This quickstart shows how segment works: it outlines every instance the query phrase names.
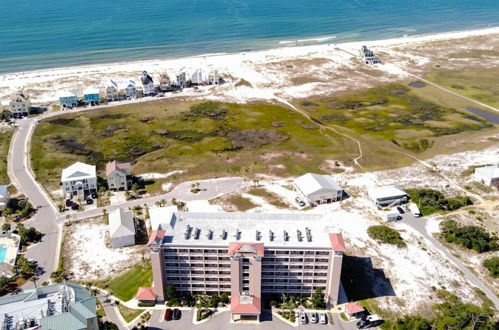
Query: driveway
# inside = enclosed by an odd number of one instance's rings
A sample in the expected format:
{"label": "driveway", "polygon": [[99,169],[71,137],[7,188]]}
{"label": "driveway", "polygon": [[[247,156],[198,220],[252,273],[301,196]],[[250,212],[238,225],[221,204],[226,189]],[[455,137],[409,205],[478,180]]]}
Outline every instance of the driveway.
{"label": "driveway", "polygon": [[337,314],[333,314],[334,325],[309,324],[296,327],[290,325],[274,317],[269,310],[264,310],[261,324],[230,324],[230,312],[223,312],[214,316],[213,318],[204,323],[196,325],[192,324],[193,316],[193,311],[182,311],[182,319],[175,321],[164,321],[164,311],[156,310],[152,313],[150,321],[150,330],[167,329],[198,330],[229,329],[258,330],[286,330],[295,329],[314,330],[327,329],[350,330],[357,329],[354,322],[342,322]]}

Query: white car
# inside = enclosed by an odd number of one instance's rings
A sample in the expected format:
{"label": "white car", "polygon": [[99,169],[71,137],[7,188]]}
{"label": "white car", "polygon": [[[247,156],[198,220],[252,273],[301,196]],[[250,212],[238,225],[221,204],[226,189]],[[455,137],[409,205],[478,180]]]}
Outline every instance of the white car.
{"label": "white car", "polygon": [[305,313],[304,312],[300,312],[299,315],[299,320],[301,324],[306,324],[307,322],[307,317]]}
{"label": "white car", "polygon": [[319,323],[324,325],[327,324],[327,317],[326,313],[322,312],[323,313],[319,313]]}
{"label": "white car", "polygon": [[312,312],[311,315],[310,319],[311,323],[315,323],[314,324],[318,322],[318,316],[316,312]]}

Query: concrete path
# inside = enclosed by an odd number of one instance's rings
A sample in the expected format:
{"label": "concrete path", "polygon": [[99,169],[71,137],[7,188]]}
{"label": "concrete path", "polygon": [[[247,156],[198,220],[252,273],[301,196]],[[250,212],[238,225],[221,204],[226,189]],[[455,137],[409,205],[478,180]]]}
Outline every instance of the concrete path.
{"label": "concrete path", "polygon": [[99,293],[97,296],[105,311],[107,320],[117,325],[120,330],[127,330],[128,328],[126,324],[126,322],[118,311],[113,299],[108,297],[107,295],[103,293]]}

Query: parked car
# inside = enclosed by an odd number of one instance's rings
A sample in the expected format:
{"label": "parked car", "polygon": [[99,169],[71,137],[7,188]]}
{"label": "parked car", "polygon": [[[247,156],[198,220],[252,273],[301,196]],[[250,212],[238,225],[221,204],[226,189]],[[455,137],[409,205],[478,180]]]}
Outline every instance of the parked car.
{"label": "parked car", "polygon": [[71,207],[73,203],[70,199],[67,199],[65,204],[67,207]]}
{"label": "parked car", "polygon": [[89,198],[86,200],[87,205],[88,204],[89,205],[93,204],[93,199]]}
{"label": "parked car", "polygon": [[400,214],[404,214],[405,212],[402,207],[397,207],[397,209]]}
{"label": "parked car", "polygon": [[166,321],[170,321],[172,318],[172,309],[168,308],[167,310],[166,308],[165,315],[165,319]]}
{"label": "parked car", "polygon": [[72,194],[68,192],[66,195],[66,198],[67,200],[71,200],[73,196],[72,195]]}
{"label": "parked car", "polygon": [[71,206],[71,209],[74,210],[78,210],[79,206],[78,204],[73,202]]}
{"label": "parked car", "polygon": [[323,313],[319,313],[319,323],[325,325],[323,324],[327,324],[327,317],[326,313],[322,312]]}
{"label": "parked car", "polygon": [[402,206],[405,212],[410,212],[410,210],[408,206],[406,205],[404,205]]}
{"label": "parked car", "polygon": [[301,324],[306,324],[307,322],[307,317],[306,313],[302,312],[300,312],[299,315],[299,320]]}
{"label": "parked car", "polygon": [[318,316],[316,312],[312,312],[310,318],[310,322],[315,324],[316,323],[318,322]]}
{"label": "parked car", "polygon": [[359,321],[358,321],[356,325],[358,329],[363,329],[378,326],[383,323],[383,321],[379,315],[373,314],[374,315],[369,315],[363,318]]}
{"label": "parked car", "polygon": [[176,307],[173,311],[173,320],[179,320],[181,317],[181,311],[177,308]]}
{"label": "parked car", "polygon": [[95,192],[91,194],[91,197],[94,199],[98,198],[98,194]]}
{"label": "parked car", "polygon": [[305,202],[301,199],[298,197],[296,197],[295,200],[296,203],[301,207],[305,206]]}

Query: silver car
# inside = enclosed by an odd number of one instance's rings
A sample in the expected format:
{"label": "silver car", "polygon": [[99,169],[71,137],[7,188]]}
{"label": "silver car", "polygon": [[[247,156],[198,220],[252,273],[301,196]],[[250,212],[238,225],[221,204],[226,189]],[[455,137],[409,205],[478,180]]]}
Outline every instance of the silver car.
{"label": "silver car", "polygon": [[306,324],[307,322],[307,317],[305,313],[304,312],[300,312],[299,315],[299,320],[301,324]]}
{"label": "silver car", "polygon": [[316,312],[313,312],[311,313],[310,322],[315,324],[316,323],[318,322],[318,316]]}
{"label": "silver car", "polygon": [[319,313],[319,323],[324,325],[327,324],[327,317],[326,313],[322,312],[323,313]]}

